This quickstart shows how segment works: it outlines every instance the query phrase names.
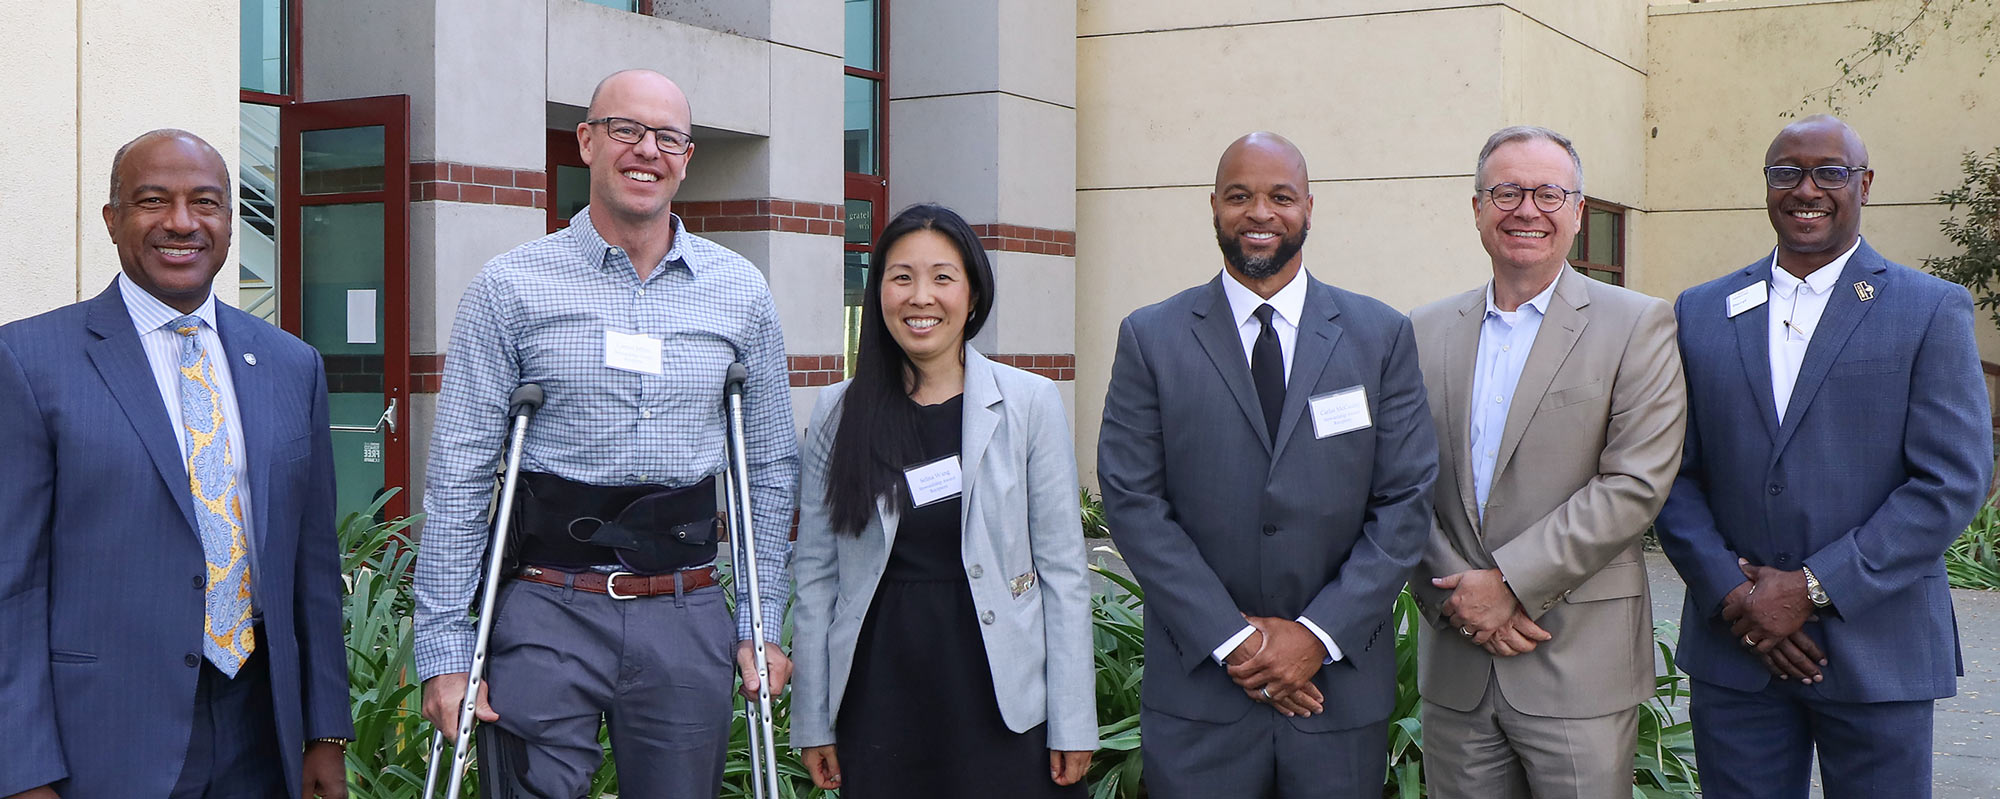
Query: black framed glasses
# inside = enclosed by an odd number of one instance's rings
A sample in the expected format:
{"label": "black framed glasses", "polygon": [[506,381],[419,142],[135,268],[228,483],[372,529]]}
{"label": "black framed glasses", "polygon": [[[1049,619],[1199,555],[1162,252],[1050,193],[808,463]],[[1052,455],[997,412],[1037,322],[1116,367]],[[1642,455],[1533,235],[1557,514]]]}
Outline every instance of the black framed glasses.
{"label": "black framed glasses", "polygon": [[1545,213],[1553,213],[1562,209],[1570,195],[1581,195],[1582,191],[1573,191],[1554,184],[1546,184],[1530,189],[1511,183],[1500,183],[1490,187],[1476,191],[1487,195],[1493,206],[1502,211],[1513,211],[1519,208],[1524,200],[1531,195],[1536,208]]}
{"label": "black framed glasses", "polygon": [[608,136],[615,141],[635,145],[641,142],[647,132],[653,133],[658,150],[671,155],[685,154],[692,145],[692,138],[674,129],[665,127],[648,127],[635,120],[619,117],[603,117],[585,120],[585,124],[602,124]]}
{"label": "black framed glasses", "polygon": [[1844,188],[1861,174],[1873,171],[1866,167],[1853,167],[1838,165],[1824,165],[1808,169],[1796,166],[1779,165],[1764,167],[1767,185],[1772,189],[1789,190],[1799,186],[1809,171],[1813,185],[1823,190],[1832,190]]}

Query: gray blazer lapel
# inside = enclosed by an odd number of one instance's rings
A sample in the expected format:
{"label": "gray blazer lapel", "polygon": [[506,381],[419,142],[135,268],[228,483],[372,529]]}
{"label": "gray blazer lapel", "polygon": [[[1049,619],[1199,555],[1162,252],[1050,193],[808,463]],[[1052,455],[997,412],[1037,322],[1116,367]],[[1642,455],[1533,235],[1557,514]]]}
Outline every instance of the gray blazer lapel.
{"label": "gray blazer lapel", "polygon": [[92,300],[86,315],[86,328],[101,338],[86,345],[86,352],[110,391],[119,403],[183,515],[191,533],[197,529],[186,465],[145,352],[114,280],[112,287]]}
{"label": "gray blazer lapel", "polygon": [[1294,352],[1273,453],[1273,465],[1277,463],[1297,427],[1305,417],[1305,408],[1342,333],[1342,329],[1333,321],[1341,313],[1325,285],[1310,279],[1294,346]]}
{"label": "gray blazer lapel", "polygon": [[1459,317],[1445,336],[1445,388],[1443,418],[1447,420],[1447,440],[1454,455],[1446,459],[1452,466],[1468,528],[1476,530],[1480,527],[1473,476],[1467,456],[1469,451],[1470,402],[1479,337],[1484,318],[1485,301],[1483,292],[1475,291],[1471,300],[1459,309]]}
{"label": "gray blazer lapel", "polygon": [[1244,355],[1241,340],[1220,283],[1220,275],[1207,286],[1208,303],[1195,302],[1193,334],[1218,370],[1223,384],[1234,397],[1241,411],[1254,429],[1268,454],[1272,452],[1271,438],[1265,424],[1260,404],[1256,396],[1248,362]]}
{"label": "gray blazer lapel", "polygon": [[[1768,326],[1769,304],[1768,300],[1728,320],[1735,332],[1741,361],[1758,416],[1768,434],[1775,440],[1778,432],[1772,376],[1770,370],[1769,331]],[[1767,257],[1745,269],[1729,287],[1730,294],[1768,278],[1772,264],[1771,258]],[[1713,309],[1693,309],[1694,313],[1727,313],[1727,306]]]}
{"label": "gray blazer lapel", "polygon": [[1781,453],[1798,426],[1803,415],[1814,399],[1831,365],[1862,320],[1876,303],[1861,301],[1853,284],[1859,280],[1868,279],[1879,292],[1891,289],[1882,274],[1887,268],[1883,261],[1864,241],[1845,265],[1807,349],[1783,422],[1777,433],[1773,448],[1773,458]]}
{"label": "gray blazer lapel", "polygon": [[972,529],[963,516],[972,508],[970,497],[975,481],[971,477],[977,473],[984,454],[1001,421],[999,406],[1002,399],[995,380],[992,364],[967,343],[965,347],[965,364],[961,454],[960,458],[962,475],[961,529]]}
{"label": "gray blazer lapel", "polygon": [[1579,310],[1589,304],[1587,278],[1566,265],[1556,280],[1556,288],[1546,315],[1538,331],[1510,404],[1493,475],[1496,482],[1508,467],[1529,422],[1533,417],[1547,393],[1556,373],[1580,337],[1589,320]]}

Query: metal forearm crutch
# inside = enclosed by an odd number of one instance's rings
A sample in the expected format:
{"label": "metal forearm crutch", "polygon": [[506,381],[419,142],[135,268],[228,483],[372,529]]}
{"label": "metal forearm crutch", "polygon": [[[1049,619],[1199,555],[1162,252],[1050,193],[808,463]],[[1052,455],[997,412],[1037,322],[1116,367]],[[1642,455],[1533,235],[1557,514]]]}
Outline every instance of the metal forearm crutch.
{"label": "metal forearm crutch", "polygon": [[775,799],[780,796],[775,744],[775,736],[759,579],[752,519],[743,410],[747,371],[741,362],[729,364],[724,389],[727,417],[727,457],[724,483],[732,545],[731,557],[738,582],[747,587],[755,668],[759,677],[758,701],[747,704],[750,757],[756,799]]}
{"label": "metal forearm crutch", "polygon": [[[456,726],[456,738],[446,796],[455,799],[460,796],[464,776],[472,753],[471,736],[479,690],[482,683],[504,559],[510,535],[515,494],[527,425],[544,400],[543,390],[538,384],[522,384],[510,396],[511,441],[507,456],[494,533],[488,552],[472,662]],[[435,799],[436,784],[444,743],[442,728],[436,728],[432,738],[423,799]]]}

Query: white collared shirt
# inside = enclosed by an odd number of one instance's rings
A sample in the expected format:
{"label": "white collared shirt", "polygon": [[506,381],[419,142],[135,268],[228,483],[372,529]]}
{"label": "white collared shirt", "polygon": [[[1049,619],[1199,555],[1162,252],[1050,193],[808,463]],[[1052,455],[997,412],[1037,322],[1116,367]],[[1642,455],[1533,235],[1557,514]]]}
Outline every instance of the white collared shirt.
{"label": "white collared shirt", "polygon": [[[168,325],[185,314],[160,301],[122,272],[118,278],[120,294],[140,340],[185,465],[188,457],[188,434],[183,422],[179,377],[183,337]],[[257,582],[257,548],[253,528],[250,481],[254,472],[248,468],[244,433],[228,357],[216,330],[216,301],[212,292],[192,314],[202,321],[197,337],[212,368],[215,385],[225,417],[231,465],[235,472],[235,483],[246,543],[250,544],[253,591]],[[182,491],[192,490],[190,486],[181,486]]]}
{"label": "white collared shirt", "polygon": [[1768,319],[1769,360],[1776,414],[1782,425],[1809,344],[1846,264],[1861,243],[1858,237],[1856,243],[1840,256],[1812,273],[1802,280],[1784,269],[1778,264],[1779,252],[1774,248],[1770,278],[1771,284]]}
{"label": "white collared shirt", "polygon": [[[1492,479],[1497,468],[1497,455],[1518,382],[1562,273],[1558,274],[1541,292],[1512,311],[1502,311],[1496,306],[1492,280],[1487,284],[1485,311],[1481,326],[1473,377],[1472,400],[1468,418],[1469,446],[1478,515],[1482,523]],[[1571,269],[1565,261],[1563,269]]]}
{"label": "white collared shirt", "polygon": [[[1262,305],[1269,304],[1273,307],[1272,325],[1281,347],[1284,374],[1288,383],[1308,283],[1307,272],[1302,266],[1290,281],[1267,300],[1257,295],[1225,268],[1221,283],[1240,337],[1246,363],[1250,364],[1255,341],[1263,328],[1253,313]],[[1322,642],[1329,654],[1323,663],[1332,663],[1343,658],[1341,650],[1328,634],[1308,618],[1301,616],[1296,620]],[[1212,656],[1218,663],[1226,665],[1226,657],[1253,633],[1255,627],[1247,625],[1212,651]]]}

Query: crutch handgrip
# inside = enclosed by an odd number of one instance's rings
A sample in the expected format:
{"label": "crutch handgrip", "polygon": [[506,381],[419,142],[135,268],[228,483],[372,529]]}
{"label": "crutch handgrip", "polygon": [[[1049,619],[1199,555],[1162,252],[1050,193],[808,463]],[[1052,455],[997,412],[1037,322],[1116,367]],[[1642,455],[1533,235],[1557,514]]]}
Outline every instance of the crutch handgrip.
{"label": "crutch handgrip", "polygon": [[725,375],[724,390],[726,395],[740,395],[744,393],[748,377],[746,367],[740,362],[732,362],[729,366]]}
{"label": "crutch handgrip", "polygon": [[529,383],[517,387],[509,397],[510,417],[517,417],[531,414],[540,408],[544,401],[545,395],[542,387],[538,384]]}

